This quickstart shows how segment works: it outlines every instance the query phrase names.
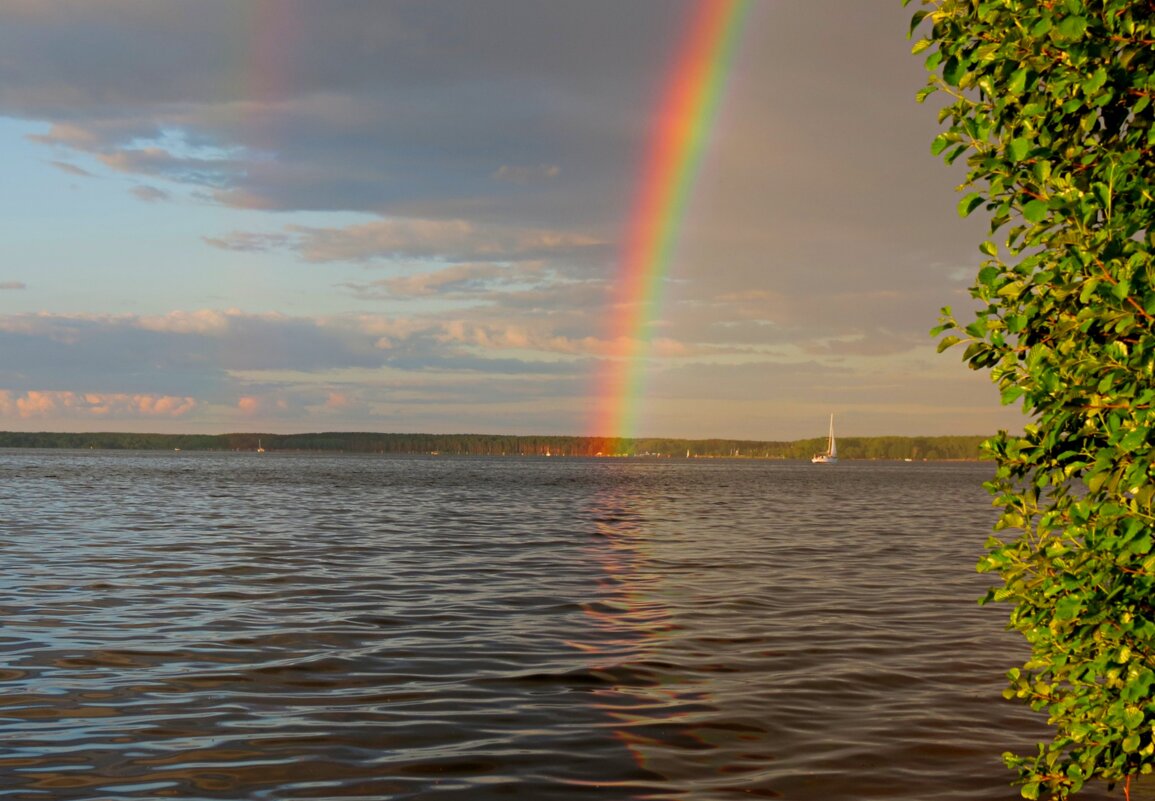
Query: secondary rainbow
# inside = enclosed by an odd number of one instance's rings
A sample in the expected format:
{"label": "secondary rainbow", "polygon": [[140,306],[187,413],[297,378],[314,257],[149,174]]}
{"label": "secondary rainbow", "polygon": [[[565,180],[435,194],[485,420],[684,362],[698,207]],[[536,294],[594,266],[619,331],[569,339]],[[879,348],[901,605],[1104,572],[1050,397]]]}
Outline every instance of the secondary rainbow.
{"label": "secondary rainbow", "polygon": [[651,139],[640,175],[639,188],[626,234],[611,305],[608,338],[612,348],[603,371],[599,376],[591,436],[630,437],[635,436],[647,359],[651,353],[652,325],[660,306],[663,285],[673,257],[709,133],[722,98],[741,30],[753,0],[695,0],[688,18],[684,36],[667,79]]}

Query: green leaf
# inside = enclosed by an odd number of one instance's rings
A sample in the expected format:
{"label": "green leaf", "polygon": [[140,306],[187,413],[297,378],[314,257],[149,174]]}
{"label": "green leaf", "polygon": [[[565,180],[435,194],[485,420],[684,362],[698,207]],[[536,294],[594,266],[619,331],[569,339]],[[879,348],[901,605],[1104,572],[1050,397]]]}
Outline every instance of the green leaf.
{"label": "green leaf", "polygon": [[912,36],[914,31],[931,12],[930,10],[918,10],[912,16],[908,33],[908,40]]}
{"label": "green leaf", "polygon": [[1083,609],[1083,602],[1079,597],[1067,595],[1059,599],[1055,606],[1055,619],[1062,621],[1067,621],[1074,620]]}
{"label": "green leaf", "polygon": [[942,75],[947,84],[954,86],[958,86],[967,71],[965,63],[960,62],[958,58],[954,56],[950,56],[943,66]]}
{"label": "green leaf", "polygon": [[1074,41],[1082,38],[1087,29],[1088,25],[1087,20],[1080,16],[1069,16],[1060,21],[1056,29],[1059,35],[1064,39]]}
{"label": "green leaf", "polygon": [[1031,149],[1032,141],[1024,137],[1020,137],[1011,141],[1007,147],[1007,153],[1013,162],[1019,162],[1023,160]]}
{"label": "green leaf", "polygon": [[958,213],[960,217],[968,217],[977,207],[983,203],[984,197],[979,193],[970,193],[960,200],[958,204]]}
{"label": "green leaf", "polygon": [[947,349],[957,344],[961,341],[960,337],[953,335],[944,337],[938,344],[936,352],[941,353]]}
{"label": "green leaf", "polygon": [[1119,443],[1119,447],[1124,451],[1133,451],[1147,443],[1149,434],[1148,429],[1137,429],[1127,434]]}
{"label": "green leaf", "polygon": [[1017,97],[1022,94],[1026,86],[1029,70],[1025,67],[1021,67],[1013,72],[1007,84],[1006,90],[1009,95]]}
{"label": "green leaf", "polygon": [[1100,67],[1091,77],[1084,82],[1082,87],[1085,93],[1089,95],[1093,95],[1099,91],[1105,84],[1108,76],[1105,68]]}
{"label": "green leaf", "polygon": [[967,151],[967,146],[960,144],[944,155],[943,158],[944,162],[948,164],[953,164],[957,158]]}
{"label": "green leaf", "polygon": [[986,240],[979,247],[980,252],[991,257],[997,257],[997,247],[992,241]]}
{"label": "green leaf", "polygon": [[1046,217],[1049,207],[1047,202],[1038,199],[1034,199],[1025,204],[1022,211],[1024,218],[1033,223],[1039,223]]}
{"label": "green leaf", "polygon": [[1001,391],[1001,401],[1003,405],[1010,405],[1024,394],[1025,390],[1021,387],[1016,385],[1009,386]]}
{"label": "green leaf", "polygon": [[931,149],[932,155],[939,156],[956,138],[953,134],[941,133],[932,140]]}

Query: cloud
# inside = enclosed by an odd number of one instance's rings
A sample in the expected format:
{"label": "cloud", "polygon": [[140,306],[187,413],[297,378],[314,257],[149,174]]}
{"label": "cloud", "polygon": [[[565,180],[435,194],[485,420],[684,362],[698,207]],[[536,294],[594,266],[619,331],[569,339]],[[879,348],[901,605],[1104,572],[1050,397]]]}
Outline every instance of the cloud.
{"label": "cloud", "polygon": [[295,2],[256,24],[247,6],[213,0],[200,3],[194,20],[181,0],[95,0],[51,13],[9,13],[0,34],[0,113],[49,125],[37,140],[115,170],[211,188],[218,202],[239,207],[286,210],[341,209],[402,216],[445,216],[430,211],[470,204],[499,212],[502,222],[534,221],[543,199],[527,187],[564,183],[571,173],[585,197],[571,208],[574,227],[615,219],[615,198],[586,203],[599,175],[618,185],[647,109],[637,105],[667,61],[666,40],[679,21],[666,2],[630,4],[588,0],[579,9],[517,0],[495,0],[482,8],[446,1],[392,4],[338,0],[339,10]]}
{"label": "cloud", "polygon": [[139,199],[148,202],[168,201],[171,197],[169,193],[154,187],[146,185],[139,185],[132,188],[130,192]]}
{"label": "cloud", "polygon": [[160,315],[12,315],[0,318],[0,350],[6,355],[0,371],[0,386],[15,390],[52,389],[116,393],[131,387],[131,394],[175,394],[226,399],[239,394],[237,376],[287,372],[320,376],[343,370],[466,370],[486,373],[556,373],[559,369],[578,370],[550,360],[560,354],[580,354],[584,350],[539,322],[530,330],[435,316],[400,318],[372,315],[306,318],[272,314],[254,314],[231,310],[201,310]]}
{"label": "cloud", "polygon": [[263,252],[285,248],[290,244],[290,238],[282,234],[268,234],[249,232],[233,232],[221,237],[203,237],[203,242],[220,249],[238,252]]}
{"label": "cloud", "polygon": [[245,166],[235,160],[199,158],[179,155],[160,147],[122,148],[114,152],[99,154],[98,159],[105,166],[117,171],[137,175],[151,176],[202,187],[226,187],[232,184]]}
{"label": "cloud", "polygon": [[540,181],[557,178],[561,172],[560,166],[553,164],[542,164],[540,165],[502,165],[493,175],[494,180],[519,185],[526,185]]}
{"label": "cloud", "polygon": [[329,392],[324,405],[328,409],[337,410],[350,408],[354,402],[348,393],[344,392],[333,392]]}
{"label": "cloud", "polygon": [[205,309],[188,312],[184,311],[174,311],[164,315],[151,315],[123,318],[129,325],[148,331],[161,333],[215,335],[224,335],[229,329],[234,318],[251,317],[236,310],[221,311]]}
{"label": "cloud", "polygon": [[289,419],[300,416],[303,406],[283,392],[273,392],[262,395],[244,395],[238,398],[235,405],[236,409],[244,418],[259,418],[263,420],[278,419]]}
{"label": "cloud", "polygon": [[604,253],[608,243],[593,236],[565,231],[482,225],[461,219],[446,220],[401,218],[382,220],[339,228],[323,228],[295,225],[286,226],[283,234],[233,232],[222,237],[206,238],[206,243],[223,249],[248,252],[285,248],[297,252],[304,260],[312,262],[367,262],[377,260],[437,260],[450,262],[489,261],[522,261],[547,258],[587,257],[592,253]]}
{"label": "cloud", "polygon": [[350,283],[345,285],[362,298],[389,298],[398,299],[440,296],[461,297],[474,297],[487,292],[495,286],[512,284],[526,279],[525,273],[509,266],[491,263],[466,263],[452,265],[444,268],[385,279],[364,284]]}
{"label": "cloud", "polygon": [[27,289],[27,285],[23,282],[15,281],[4,281],[0,283],[0,290],[23,290]]}
{"label": "cloud", "polygon": [[0,418],[13,417],[22,419],[64,417],[115,418],[119,419],[140,417],[157,418],[178,418],[188,414],[196,408],[197,403],[193,398],[164,395],[31,390],[23,392],[0,391]]}
{"label": "cloud", "polygon": [[74,164],[60,161],[53,161],[49,163],[57,169],[73,176],[88,178],[94,177],[92,173]]}

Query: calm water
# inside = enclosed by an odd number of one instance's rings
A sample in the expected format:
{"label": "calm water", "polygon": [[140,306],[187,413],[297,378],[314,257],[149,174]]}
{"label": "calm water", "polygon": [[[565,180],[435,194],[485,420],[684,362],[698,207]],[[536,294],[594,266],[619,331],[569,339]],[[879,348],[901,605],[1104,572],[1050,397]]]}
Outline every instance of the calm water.
{"label": "calm water", "polygon": [[983,489],[989,465],[848,463],[834,467],[775,462],[412,458],[234,454],[5,451],[0,463],[0,799],[91,799],[546,799],[1015,799],[1000,752],[1028,746],[1042,729],[1029,713],[1000,699],[1004,671],[1022,658],[1018,638],[1002,630],[1006,610],[975,605],[988,580],[973,571],[994,517]]}

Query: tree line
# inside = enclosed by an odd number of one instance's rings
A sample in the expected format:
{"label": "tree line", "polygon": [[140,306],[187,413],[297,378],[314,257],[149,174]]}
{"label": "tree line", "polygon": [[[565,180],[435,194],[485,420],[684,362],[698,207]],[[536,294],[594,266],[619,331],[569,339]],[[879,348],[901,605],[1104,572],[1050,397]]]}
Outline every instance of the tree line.
{"label": "tree line", "polygon": [[[290,451],[507,456],[603,456],[709,458],[807,459],[826,447],[825,437],[792,441],[760,441],[729,439],[617,438],[563,436],[518,436],[512,435],[337,432],[290,434],[256,433],[229,433],[216,435],[109,432],[83,433],[43,432],[0,432],[0,447],[129,450],[252,451],[261,447],[268,451]],[[883,437],[849,437],[838,440],[841,459],[912,460],[977,460],[983,436]]]}

